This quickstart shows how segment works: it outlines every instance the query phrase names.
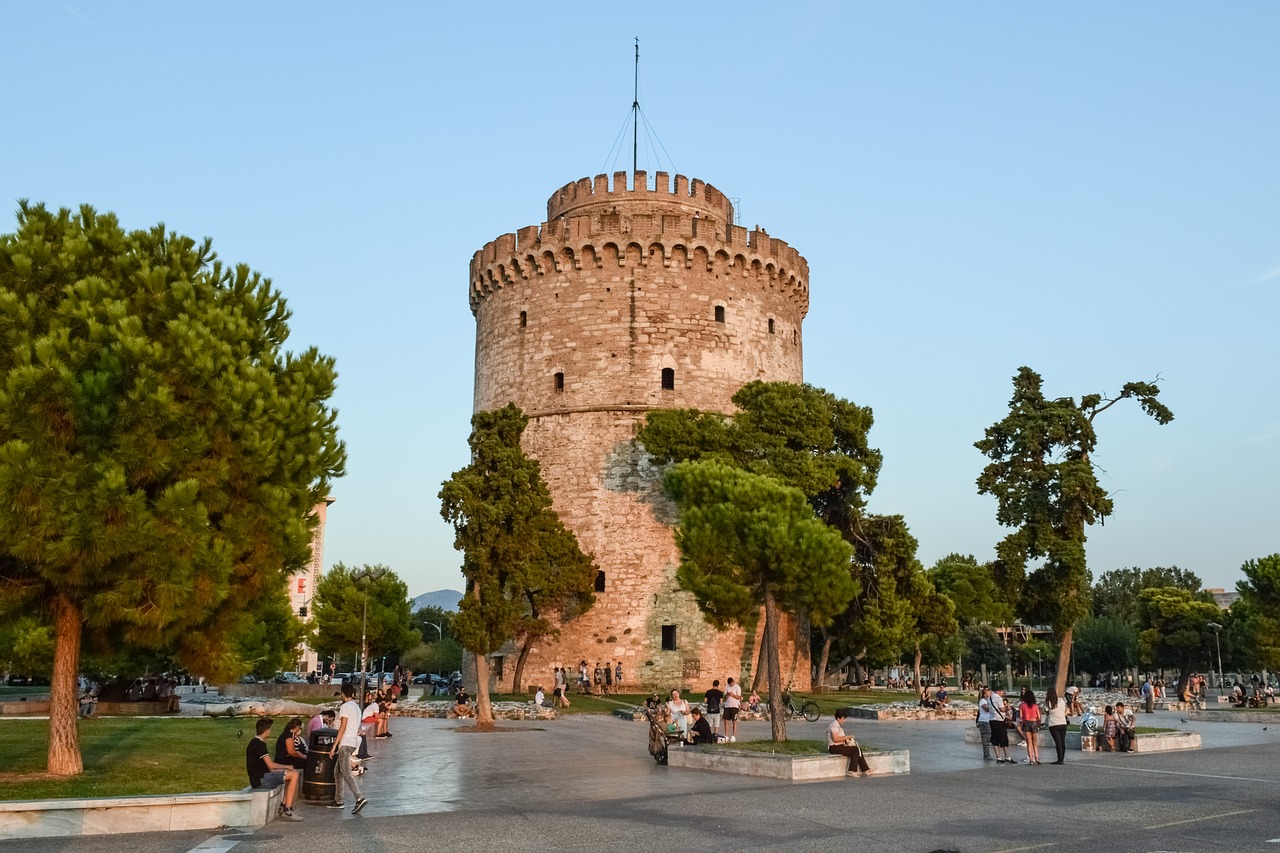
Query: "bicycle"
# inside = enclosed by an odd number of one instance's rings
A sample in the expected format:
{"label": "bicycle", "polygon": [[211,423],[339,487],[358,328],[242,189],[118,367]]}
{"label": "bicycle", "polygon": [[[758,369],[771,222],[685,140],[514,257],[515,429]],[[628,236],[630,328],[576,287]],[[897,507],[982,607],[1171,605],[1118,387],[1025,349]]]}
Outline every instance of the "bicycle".
{"label": "bicycle", "polygon": [[783,710],[789,720],[798,717],[803,717],[806,721],[813,722],[818,720],[821,715],[819,707],[816,702],[807,701],[797,706],[790,693],[783,695]]}

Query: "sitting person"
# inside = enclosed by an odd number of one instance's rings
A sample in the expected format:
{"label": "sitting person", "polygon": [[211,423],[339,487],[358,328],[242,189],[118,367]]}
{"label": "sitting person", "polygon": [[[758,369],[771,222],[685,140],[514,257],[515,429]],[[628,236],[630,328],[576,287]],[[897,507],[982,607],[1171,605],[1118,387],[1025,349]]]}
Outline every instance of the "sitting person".
{"label": "sitting person", "polygon": [[1080,687],[1073,685],[1066,688],[1066,693],[1068,704],[1067,712],[1069,716],[1082,716],[1084,713],[1084,708],[1080,700]]}
{"label": "sitting person", "polygon": [[689,733],[689,742],[693,744],[716,744],[716,739],[709,722],[704,716],[700,707],[694,706],[691,710],[692,722]]}
{"label": "sitting person", "polygon": [[302,740],[301,733],[304,721],[299,717],[294,717],[289,721],[276,741],[274,759],[276,763],[299,769],[305,768],[307,747]]}
{"label": "sitting person", "polygon": [[1135,752],[1134,746],[1136,739],[1134,711],[1124,703],[1120,702],[1115,705],[1117,721],[1117,744],[1120,751],[1129,752]]}
{"label": "sitting person", "polygon": [[854,737],[845,733],[842,725],[847,716],[847,709],[839,708],[834,713],[834,718],[827,731],[828,749],[829,754],[839,754],[848,756],[847,775],[856,776],[860,770],[863,776],[869,775],[873,772],[866,761]]}
{"label": "sitting person", "polygon": [[753,713],[760,713],[764,708],[760,695],[757,690],[753,689],[748,700],[747,709]]}
{"label": "sitting person", "polygon": [[284,790],[279,813],[285,820],[300,821],[301,817],[294,814],[293,807],[299,783],[300,774],[297,769],[277,762],[271,759],[267,742],[273,723],[272,718],[262,717],[256,723],[256,736],[252,738],[246,748],[246,768],[251,788],[258,790],[267,790],[282,786]]}
{"label": "sitting person", "polygon": [[944,707],[948,705],[950,700],[949,694],[944,685],[939,687],[935,695],[935,707]]}
{"label": "sitting person", "polygon": [[316,731],[322,728],[326,728],[333,729],[336,716],[336,712],[332,709],[328,709],[320,712],[313,716],[308,723],[306,730],[306,734],[307,738]]}
{"label": "sitting person", "polygon": [[450,710],[450,715],[459,718],[469,718],[475,715],[470,703],[470,698],[465,689],[460,687],[456,695],[454,708]]}
{"label": "sitting person", "polygon": [[550,708],[551,706],[545,701],[545,694],[542,688],[538,686],[535,693],[534,702],[535,706],[539,708]]}

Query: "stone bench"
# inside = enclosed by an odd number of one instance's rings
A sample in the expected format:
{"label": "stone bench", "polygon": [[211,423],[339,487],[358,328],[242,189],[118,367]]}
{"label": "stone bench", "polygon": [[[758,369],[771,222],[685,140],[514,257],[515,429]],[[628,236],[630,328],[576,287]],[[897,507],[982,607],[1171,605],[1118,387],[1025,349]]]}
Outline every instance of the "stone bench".
{"label": "stone bench", "polygon": [[[800,781],[832,780],[845,777],[849,760],[847,756],[824,754],[796,755],[782,755],[740,751],[722,746],[677,747],[668,750],[668,766]],[[868,764],[876,774],[890,775],[910,773],[909,749],[864,753]]]}
{"label": "stone bench", "polygon": [[262,827],[274,819],[283,794],[283,787],[270,790],[251,790],[144,797],[120,797],[0,802],[0,839],[32,838],[203,829],[216,829],[222,827]]}
{"label": "stone bench", "polygon": [[[553,708],[537,707],[531,702],[495,702],[490,704],[494,719],[511,720],[557,720],[557,713]],[[464,720],[474,720],[474,716],[469,718],[455,717],[450,713],[456,703],[452,701],[439,702],[398,702],[392,717],[439,718],[450,718]]]}

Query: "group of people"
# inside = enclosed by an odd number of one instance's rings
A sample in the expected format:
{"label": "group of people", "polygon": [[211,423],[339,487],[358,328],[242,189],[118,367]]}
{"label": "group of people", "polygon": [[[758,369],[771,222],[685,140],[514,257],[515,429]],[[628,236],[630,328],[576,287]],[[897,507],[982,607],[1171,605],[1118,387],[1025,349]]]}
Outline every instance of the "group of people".
{"label": "group of people", "polygon": [[[693,705],[682,697],[679,689],[673,689],[665,706],[666,716],[680,734],[683,740],[692,743],[715,743],[721,740],[736,742],[738,714],[743,706],[743,694],[741,686],[733,677],[728,677],[722,690],[719,679],[713,680],[712,685],[703,695],[703,706]],[[759,697],[753,692],[753,697],[758,701]]]}
{"label": "group of people", "polygon": [[[586,660],[581,660],[578,666],[577,682],[580,693],[584,695],[606,695],[617,692],[623,683],[623,667],[621,659],[611,665],[609,661],[595,663],[594,669],[590,669]],[[554,667],[553,671],[554,695],[557,701],[557,707],[567,707],[571,704],[568,700],[570,678],[567,667]]]}
{"label": "group of people", "polygon": [[1014,765],[1018,762],[1010,756],[1009,732],[1016,732],[1029,752],[1025,764],[1041,765],[1038,736],[1041,729],[1047,727],[1055,744],[1056,760],[1049,763],[1060,765],[1065,764],[1065,740],[1070,700],[1060,696],[1052,685],[1046,691],[1044,703],[1039,703],[1034,692],[1029,686],[1023,688],[1016,705],[1004,697],[1004,687],[989,688],[982,685],[979,689],[976,723],[980,733],[984,761],[994,761],[998,764]]}
{"label": "group of people", "polygon": [[270,749],[273,718],[261,717],[255,725],[255,736],[246,747],[246,768],[251,788],[257,789],[283,788],[279,816],[287,820],[298,821],[302,819],[294,810],[302,773],[308,761],[311,736],[319,729],[337,729],[326,754],[334,760],[334,798],[327,806],[332,809],[345,809],[346,791],[354,798],[352,813],[357,814],[368,804],[357,779],[367,771],[363,760],[368,759],[367,738],[386,739],[392,737],[389,721],[397,693],[389,689],[368,695],[364,707],[356,700],[357,685],[345,681],[341,688],[342,702],[336,710],[322,710],[305,723],[302,717],[294,717],[287,722]]}

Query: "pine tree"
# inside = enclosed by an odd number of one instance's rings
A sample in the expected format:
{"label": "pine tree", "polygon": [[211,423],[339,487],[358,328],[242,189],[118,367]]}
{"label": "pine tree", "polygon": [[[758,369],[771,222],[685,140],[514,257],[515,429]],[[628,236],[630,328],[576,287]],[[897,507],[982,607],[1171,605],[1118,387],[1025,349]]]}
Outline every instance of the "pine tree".
{"label": "pine tree", "polygon": [[0,236],[0,596],[39,610],[55,629],[48,771],[69,776],[82,771],[76,722],[76,681],[81,651],[121,646],[168,650],[189,668],[216,678],[245,667],[233,652],[234,640],[260,611],[285,596],[285,575],[306,563],[314,518],[310,515],[346,462],[329,401],[336,379],[333,362],[312,348],[300,354],[284,351],[290,314],[278,290],[246,266],[224,267],[210,245],[163,229],[125,232],[113,216],[85,207],[55,213],[22,201],[16,233]]}

